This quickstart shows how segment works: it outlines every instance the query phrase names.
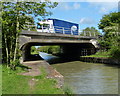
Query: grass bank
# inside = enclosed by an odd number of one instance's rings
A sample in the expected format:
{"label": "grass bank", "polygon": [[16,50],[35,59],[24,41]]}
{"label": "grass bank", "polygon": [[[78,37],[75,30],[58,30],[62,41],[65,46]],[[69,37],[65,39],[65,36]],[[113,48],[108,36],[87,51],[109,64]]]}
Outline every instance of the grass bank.
{"label": "grass bank", "polygon": [[109,53],[111,52],[105,51],[98,51],[97,53],[92,55],[82,56],[80,57],[96,57],[105,58],[109,58],[113,56]]}
{"label": "grass bank", "polygon": [[2,77],[3,75],[2,80],[2,94],[68,94],[70,93],[71,95],[70,91],[67,91],[56,87],[57,82],[55,81],[57,80],[51,79],[46,78],[46,74],[44,70],[42,68],[42,75],[38,76],[29,76],[17,75],[20,73],[25,71],[21,69],[23,68],[17,67],[17,70],[14,71],[10,69],[5,67],[6,66],[2,66]]}
{"label": "grass bank", "polygon": [[111,49],[107,51],[98,50],[100,51],[96,52],[96,54],[84,56],[80,56],[83,57],[89,57],[102,58],[109,58],[119,60],[120,58],[119,59],[120,55],[120,52],[112,49]]}
{"label": "grass bank", "polygon": [[5,67],[6,66],[2,66],[2,94],[26,94],[30,92],[29,90],[28,81],[28,80],[32,78],[30,77],[18,75],[16,74],[23,71],[21,69],[15,70],[17,71],[14,71]]}
{"label": "grass bank", "polygon": [[0,63],[0,96],[2,95],[2,65]]}
{"label": "grass bank", "polygon": [[116,55],[115,56],[110,53],[112,52],[108,51],[106,51],[102,52],[100,51],[96,53],[97,54],[86,56],[82,56],[81,55],[80,60],[86,62],[99,63],[110,64],[114,64],[119,65],[120,63],[120,57]]}

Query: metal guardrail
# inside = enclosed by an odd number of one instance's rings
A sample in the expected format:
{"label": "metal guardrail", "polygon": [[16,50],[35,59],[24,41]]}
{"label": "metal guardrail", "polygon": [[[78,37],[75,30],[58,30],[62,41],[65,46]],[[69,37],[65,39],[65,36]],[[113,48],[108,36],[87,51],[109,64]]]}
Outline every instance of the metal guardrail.
{"label": "metal guardrail", "polygon": [[[54,25],[53,30],[49,30],[49,27],[43,27],[41,28],[42,32],[45,32],[45,28],[47,30],[46,34],[47,32],[50,33],[55,33],[66,34],[70,34],[71,32],[71,35],[77,35],[77,29],[76,31],[72,31],[71,28],[59,27],[60,26],[55,26]],[[95,33],[97,32],[84,31],[82,32],[78,31],[78,35],[83,36],[95,37],[99,35]],[[30,31],[30,27],[32,26],[33,28],[33,25],[29,25],[31,26],[28,26],[28,31]],[[34,24],[35,29],[37,29],[37,28]]]}
{"label": "metal guardrail", "polygon": [[[71,28],[60,27],[58,26],[54,26],[54,28],[55,32],[53,33],[56,33],[67,34],[71,33],[72,36],[73,34],[73,30],[72,32]],[[74,32],[75,32],[75,31],[74,30]],[[77,31],[76,30],[76,32],[77,32]]]}

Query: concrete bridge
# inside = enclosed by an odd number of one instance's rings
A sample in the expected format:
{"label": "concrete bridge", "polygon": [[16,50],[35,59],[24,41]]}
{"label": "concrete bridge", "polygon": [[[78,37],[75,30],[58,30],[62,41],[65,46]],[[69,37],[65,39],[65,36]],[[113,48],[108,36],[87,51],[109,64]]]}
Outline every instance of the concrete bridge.
{"label": "concrete bridge", "polygon": [[[79,56],[84,55],[88,55],[93,54],[95,53],[97,48],[99,48],[96,38],[96,37],[81,36],[75,35],[58,34],[54,33],[45,33],[44,31],[44,33],[33,31],[22,31],[22,33],[20,35],[19,40],[20,48],[22,51],[22,55],[23,61],[28,61],[34,58],[39,59],[41,58],[37,55],[38,56],[34,56],[30,54],[31,46],[37,46],[54,45],[60,45],[61,47],[62,52],[63,56],[70,58],[79,58]],[[84,54],[85,53],[87,54]]]}

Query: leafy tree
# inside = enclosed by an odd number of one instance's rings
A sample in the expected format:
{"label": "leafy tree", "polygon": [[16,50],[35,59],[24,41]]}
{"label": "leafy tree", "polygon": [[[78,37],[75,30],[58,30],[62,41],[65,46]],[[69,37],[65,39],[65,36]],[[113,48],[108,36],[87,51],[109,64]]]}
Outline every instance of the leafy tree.
{"label": "leafy tree", "polygon": [[57,55],[57,54],[61,54],[60,46],[56,46],[58,45],[54,46],[42,46],[38,48],[38,51],[43,52],[50,54]]}
{"label": "leafy tree", "polygon": [[100,35],[100,32],[94,27],[88,27],[86,28],[82,31],[80,35],[83,36],[96,36]]}
{"label": "leafy tree", "polygon": [[119,29],[120,19],[119,15],[120,17],[120,12],[114,12],[103,16],[103,18],[101,19],[99,24],[98,25],[99,28],[103,30],[104,35],[102,39],[100,41],[101,46],[111,52],[111,55],[114,57],[119,55],[120,57],[119,53],[120,55],[120,42],[119,44],[120,40],[120,34]]}
{"label": "leafy tree", "polygon": [[19,57],[19,53],[18,46],[19,48],[18,43],[19,33],[20,33],[22,29],[24,29],[27,24],[26,22],[29,22],[34,23],[33,18],[37,18],[38,16],[42,17],[40,19],[44,18],[49,15],[51,15],[51,12],[47,11],[48,8],[53,8],[57,6],[57,3],[55,2],[52,3],[48,1],[44,2],[2,2],[2,18],[0,18],[0,19],[2,22],[2,48],[3,52],[2,55],[3,59],[3,63],[7,63],[7,64],[9,67],[11,62],[15,62]]}
{"label": "leafy tree", "polygon": [[31,54],[38,54],[38,52],[35,46],[32,46],[31,49]]}
{"label": "leafy tree", "polygon": [[119,35],[119,30],[118,29],[120,21],[119,15],[120,17],[120,12],[115,12],[113,13],[109,13],[111,14],[104,15],[100,21],[100,23],[98,25],[99,29],[102,29],[104,34],[104,35],[101,42],[100,42],[102,46],[108,49],[110,49],[110,47],[111,47],[113,42],[115,39],[113,38],[117,38],[115,37]]}
{"label": "leafy tree", "polygon": [[115,26],[117,22],[118,25],[120,22],[120,17],[119,19],[120,13],[120,12],[114,12],[103,16],[102,19],[101,19],[99,24],[98,25],[99,29],[102,29],[104,31],[102,32],[108,33],[103,29],[106,28],[108,25],[108,27],[113,26]]}

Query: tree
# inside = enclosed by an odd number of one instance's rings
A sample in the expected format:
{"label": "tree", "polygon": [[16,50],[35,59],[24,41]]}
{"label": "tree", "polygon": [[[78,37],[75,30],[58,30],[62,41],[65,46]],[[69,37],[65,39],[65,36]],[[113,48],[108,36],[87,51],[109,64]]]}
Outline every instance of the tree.
{"label": "tree", "polygon": [[100,32],[94,27],[88,27],[84,29],[83,30],[80,35],[85,36],[96,36],[100,35]]}
{"label": "tree", "polygon": [[105,47],[109,49],[112,43],[111,42],[115,40],[113,40],[117,34],[118,37],[119,33],[119,30],[118,29],[120,21],[119,15],[120,17],[120,12],[114,12],[103,16],[102,19],[101,19],[99,24],[98,25],[99,29],[102,29],[104,34],[103,39],[102,37],[102,42],[105,42],[103,43],[105,44],[102,43],[102,46],[107,46]]}
{"label": "tree", "polygon": [[101,39],[99,43],[100,43],[100,45],[109,51],[110,51],[111,55],[115,57],[116,54],[118,58],[118,54],[120,57],[119,53],[120,55],[120,42],[119,44],[120,40],[120,34],[119,30],[120,20],[119,15],[120,17],[120,12],[114,12],[103,16],[102,19],[101,19],[99,24],[98,25],[99,29],[102,29],[104,34],[103,38]]}
{"label": "tree", "polygon": [[101,19],[99,24],[98,25],[99,29],[102,29],[104,31],[102,32],[108,33],[103,29],[108,26],[108,27],[113,26],[115,26],[117,22],[118,25],[120,22],[120,17],[119,19],[120,13],[120,12],[114,12],[103,16],[102,19]]}
{"label": "tree", "polygon": [[2,25],[2,48],[3,52],[2,55],[3,59],[3,63],[7,63],[8,66],[12,65],[9,63],[14,62],[19,58],[18,42],[19,34],[20,33],[22,29],[24,29],[27,24],[26,22],[29,22],[34,23],[33,18],[37,18],[38,16],[42,17],[40,19],[44,18],[49,15],[51,15],[51,12],[47,11],[48,8],[53,8],[57,6],[57,3],[55,2],[52,3],[48,1],[44,2],[38,2],[40,3],[36,2],[2,2],[2,19],[1,17]]}
{"label": "tree", "polygon": [[120,22],[120,18],[119,15],[120,17],[120,12],[112,12],[114,13],[110,13],[106,15],[104,15],[100,21],[100,23],[98,25],[99,29],[103,29],[102,30],[104,34],[105,38],[109,37],[110,34],[113,35],[117,34],[118,36],[119,30],[118,30]]}
{"label": "tree", "polygon": [[35,46],[32,46],[31,49],[31,54],[37,54],[38,52]]}

